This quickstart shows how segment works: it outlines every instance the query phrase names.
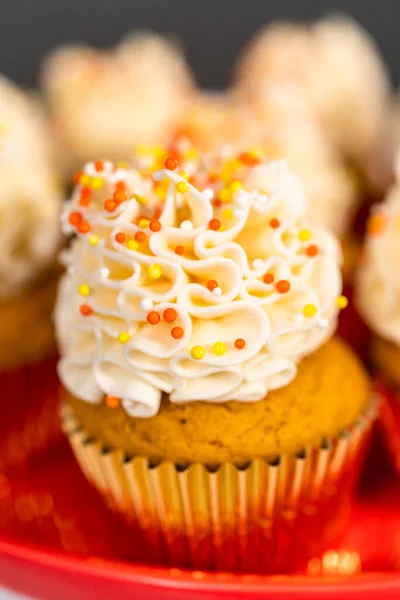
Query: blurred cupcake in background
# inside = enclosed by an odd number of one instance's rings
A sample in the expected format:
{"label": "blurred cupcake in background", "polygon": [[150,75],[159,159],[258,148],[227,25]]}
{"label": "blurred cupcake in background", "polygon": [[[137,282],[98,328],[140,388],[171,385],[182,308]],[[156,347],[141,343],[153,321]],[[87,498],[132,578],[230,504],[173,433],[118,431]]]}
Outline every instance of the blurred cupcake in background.
{"label": "blurred cupcake in background", "polygon": [[243,151],[233,156],[203,156],[188,148],[181,153],[176,149],[135,156],[132,167],[115,167],[110,161],[84,167],[86,176],[96,167],[105,184],[82,206],[82,187],[79,183],[63,209],[64,230],[77,233],[66,258],[67,272],[61,282],[55,315],[61,351],[59,372],[66,389],[62,423],[83,471],[112,507],[143,532],[157,560],[175,565],[224,570],[285,572],[293,570],[331,541],[344,526],[360,462],[375,414],[367,375],[347,345],[333,337],[339,309],[347,303],[341,293],[340,254],[335,237],[308,217],[305,190],[284,161],[267,161],[254,151]]}
{"label": "blurred cupcake in background", "polygon": [[32,97],[1,76],[0,81],[0,216],[0,326],[2,343],[0,349],[0,400],[2,411],[0,446],[0,469],[21,463],[34,451],[44,446],[53,437],[58,435],[55,406],[58,387],[56,372],[56,351],[51,317],[57,282],[56,258],[60,240],[58,220],[61,204],[62,190],[55,174],[53,161],[54,149],[49,129],[40,107]]}
{"label": "blurred cupcake in background", "polygon": [[321,124],[326,134],[333,142],[345,159],[350,161],[366,179],[377,157],[377,148],[383,148],[382,133],[385,127],[390,98],[390,86],[387,71],[373,40],[356,22],[348,18],[334,17],[321,20],[311,25],[303,25],[292,23],[278,23],[268,27],[257,36],[244,53],[236,71],[236,94],[262,112],[264,103],[265,89],[273,80],[290,84],[300,93]]}
{"label": "blurred cupcake in background", "polygon": [[176,126],[182,111],[190,99],[193,83],[192,78],[180,50],[165,39],[154,34],[137,34],[123,40],[115,49],[108,51],[96,50],[86,46],[68,46],[57,49],[44,62],[42,72],[42,85],[55,128],[65,154],[62,158],[69,173],[81,166],[86,161],[96,159],[103,156],[117,161],[129,158],[135,145],[144,142],[148,144],[163,142]]}

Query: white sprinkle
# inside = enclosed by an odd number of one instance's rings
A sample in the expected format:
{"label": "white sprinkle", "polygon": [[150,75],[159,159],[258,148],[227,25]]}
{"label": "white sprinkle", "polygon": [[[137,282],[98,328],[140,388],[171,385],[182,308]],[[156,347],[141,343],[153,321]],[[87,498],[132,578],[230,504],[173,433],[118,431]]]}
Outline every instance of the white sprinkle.
{"label": "white sprinkle", "polygon": [[215,287],[213,290],[213,294],[218,297],[222,295],[222,289],[219,287]]}
{"label": "white sprinkle", "polygon": [[186,230],[192,230],[193,228],[193,223],[189,220],[184,220],[186,221],[182,221],[180,225],[180,228]]}
{"label": "white sprinkle", "polygon": [[145,312],[151,311],[153,307],[153,302],[151,299],[147,298],[143,298],[139,303],[140,309]]}
{"label": "white sprinkle", "polygon": [[165,175],[164,170],[158,170],[160,171],[155,171],[153,174],[153,178],[157,181],[162,181]]}
{"label": "white sprinkle", "polygon": [[264,264],[262,259],[255,259],[252,264],[254,269],[257,270],[262,269],[262,268]]}
{"label": "white sprinkle", "polygon": [[320,318],[318,322],[318,327],[323,328],[321,329],[325,329],[327,328],[329,323],[327,318]]}
{"label": "white sprinkle", "polygon": [[106,267],[104,267],[100,269],[100,276],[103,278],[107,278],[109,276],[110,272],[108,268]]}
{"label": "white sprinkle", "polygon": [[207,198],[205,199],[211,200],[214,196],[214,191],[210,188],[205,188],[203,191],[203,195]]}
{"label": "white sprinkle", "polygon": [[248,200],[248,196],[246,192],[242,191],[239,190],[234,196],[234,200],[236,204],[240,206],[244,206],[246,205]]}

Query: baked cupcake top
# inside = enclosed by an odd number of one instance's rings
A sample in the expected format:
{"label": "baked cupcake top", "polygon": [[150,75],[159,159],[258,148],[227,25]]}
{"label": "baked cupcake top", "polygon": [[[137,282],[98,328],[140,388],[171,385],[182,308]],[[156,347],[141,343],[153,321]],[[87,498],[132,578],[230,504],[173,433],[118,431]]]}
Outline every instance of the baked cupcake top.
{"label": "baked cupcake top", "polygon": [[94,159],[102,155],[115,160],[130,158],[134,145],[142,142],[153,143],[164,141],[177,123],[183,109],[190,97],[192,86],[192,78],[178,48],[161,37],[154,34],[141,34],[126,38],[115,49],[108,51],[99,51],[86,46],[68,46],[60,48],[51,54],[43,66],[43,86],[60,140],[70,153],[70,168],[75,169],[85,161]]}
{"label": "baked cupcake top", "polygon": [[256,105],[262,106],[266,87],[274,80],[291,84],[295,93],[300,94],[320,120],[328,134],[345,154],[356,160],[365,160],[380,138],[388,107],[390,86],[387,72],[373,39],[355,22],[347,18],[334,17],[318,21],[310,26],[292,23],[278,23],[268,27],[252,42],[242,58],[237,71],[236,89],[239,95]]}
{"label": "baked cupcake top", "polygon": [[35,99],[15,86],[6,78],[0,75],[0,227],[0,299],[12,296],[21,290],[55,259],[59,237],[59,213],[61,205],[61,188],[55,176],[52,160],[53,148],[50,131],[41,109]]}
{"label": "baked cupcake top", "polygon": [[358,305],[364,317],[372,329],[381,337],[400,346],[400,324],[399,305],[400,283],[400,155],[397,160],[396,181],[383,202],[372,207],[371,214],[368,221],[365,245],[362,263],[359,268],[357,284],[357,295]]}
{"label": "baked cupcake top", "polygon": [[323,228],[312,225],[307,215],[307,203],[302,186],[284,161],[266,162],[253,150],[225,159],[223,155],[200,156],[189,146],[177,155],[158,149],[142,150],[130,166],[115,166],[109,162],[88,163],[79,175],[73,197],[66,203],[63,217],[64,231],[78,234],[65,258],[68,270],[61,283],[55,316],[62,358],[59,364],[60,377],[70,392],[91,403],[120,402],[131,416],[148,417],[157,413],[163,391],[174,403],[197,401],[224,402],[230,400],[249,402],[263,399],[270,390],[287,385],[295,376],[298,362],[323,344],[335,329],[339,307],[346,302],[341,295],[340,255],[335,238]]}

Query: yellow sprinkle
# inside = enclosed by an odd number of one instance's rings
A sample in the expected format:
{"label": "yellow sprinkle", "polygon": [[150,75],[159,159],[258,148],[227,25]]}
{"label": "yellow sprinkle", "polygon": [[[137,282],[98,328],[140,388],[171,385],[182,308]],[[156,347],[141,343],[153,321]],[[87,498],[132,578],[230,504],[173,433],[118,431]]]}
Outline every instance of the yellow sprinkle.
{"label": "yellow sprinkle", "polygon": [[149,220],[147,219],[140,219],[138,224],[140,228],[145,229],[149,226]]}
{"label": "yellow sprinkle", "polygon": [[133,250],[138,250],[139,246],[139,244],[136,240],[132,239],[128,241],[127,244],[128,249]]}
{"label": "yellow sprinkle", "polygon": [[189,178],[189,174],[185,171],[181,171],[180,173],[180,177],[181,175],[184,179],[188,179]]}
{"label": "yellow sprinkle", "polygon": [[129,168],[129,164],[126,162],[120,162],[116,164],[117,167],[123,169],[127,169]]}
{"label": "yellow sprinkle", "polygon": [[224,355],[226,352],[226,345],[222,342],[215,342],[212,347],[212,351],[215,355],[220,356]]}
{"label": "yellow sprinkle", "polygon": [[233,193],[242,188],[243,188],[243,186],[242,182],[236,180],[232,182],[229,187],[230,191]]}
{"label": "yellow sprinkle", "polygon": [[148,274],[150,278],[154,279],[158,279],[161,275],[162,271],[160,266],[157,264],[153,264],[149,266],[148,270]]}
{"label": "yellow sprinkle", "polygon": [[103,186],[104,188],[104,183],[103,179],[99,178],[93,178],[91,182],[91,187],[94,189],[101,189]]}
{"label": "yellow sprinkle", "polygon": [[231,195],[228,189],[226,188],[222,188],[224,189],[221,189],[218,195],[218,197],[221,201],[222,202],[226,202],[230,200],[231,196]]}
{"label": "yellow sprinkle", "polygon": [[176,185],[176,190],[180,193],[184,193],[187,191],[188,187],[187,183],[185,182],[178,182]]}
{"label": "yellow sprinkle", "polygon": [[309,241],[311,238],[311,233],[310,231],[306,229],[301,229],[298,235],[298,239],[303,242]]}
{"label": "yellow sprinkle", "polygon": [[196,158],[198,153],[197,153],[196,149],[192,148],[190,148],[184,153],[184,157],[188,159],[192,159]]}
{"label": "yellow sprinkle", "polygon": [[221,225],[218,230],[220,232],[225,231],[226,229],[226,227],[222,225]]}
{"label": "yellow sprinkle", "polygon": [[199,360],[203,358],[205,354],[205,351],[203,347],[199,345],[196,345],[192,347],[190,352],[193,359]]}
{"label": "yellow sprinkle", "polygon": [[99,242],[99,239],[97,235],[91,235],[88,240],[90,245],[95,246],[97,246]]}
{"label": "yellow sprinkle", "polygon": [[91,178],[86,174],[82,174],[80,178],[80,184],[85,185],[83,186],[91,184],[90,183]]}
{"label": "yellow sprinkle", "polygon": [[122,332],[118,335],[118,339],[121,344],[125,344],[129,341],[131,336],[126,332]]}
{"label": "yellow sprinkle", "polygon": [[147,203],[147,198],[136,194],[132,196],[132,199],[135,199],[138,204],[142,205],[146,205]]}
{"label": "yellow sprinkle", "polygon": [[336,302],[338,308],[341,309],[345,309],[348,305],[348,300],[344,295],[340,295],[342,296],[337,297]]}
{"label": "yellow sprinkle", "polygon": [[317,307],[313,304],[306,304],[303,309],[303,313],[305,317],[313,317],[317,312]]}
{"label": "yellow sprinkle", "polygon": [[227,220],[232,220],[234,216],[234,213],[232,209],[224,209],[222,213],[223,218]]}
{"label": "yellow sprinkle", "polygon": [[85,284],[81,284],[78,289],[79,290],[79,294],[83,296],[88,296],[90,293],[90,289],[89,285]]}

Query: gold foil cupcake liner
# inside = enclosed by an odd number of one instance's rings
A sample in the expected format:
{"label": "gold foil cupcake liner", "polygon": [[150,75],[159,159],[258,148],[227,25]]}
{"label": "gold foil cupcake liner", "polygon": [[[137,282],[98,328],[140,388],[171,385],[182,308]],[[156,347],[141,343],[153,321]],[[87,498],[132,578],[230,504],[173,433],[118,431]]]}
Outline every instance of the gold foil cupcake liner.
{"label": "gold foil cupcake liner", "polygon": [[286,454],[272,459],[259,458],[240,464],[224,463],[213,467],[198,463],[178,465],[168,461],[153,465],[145,456],[127,457],[120,451],[105,449],[98,441],[91,439],[77,421],[70,406],[64,404],[61,411],[62,425],[77,459],[86,477],[101,493],[109,506],[123,515],[149,545],[154,561],[174,566],[235,571],[289,572],[295,570],[302,561],[326,547],[343,527],[368,438],[377,414],[377,398],[373,397],[367,410],[353,426],[343,431],[334,439],[324,441],[319,448],[309,448],[295,455]]}

